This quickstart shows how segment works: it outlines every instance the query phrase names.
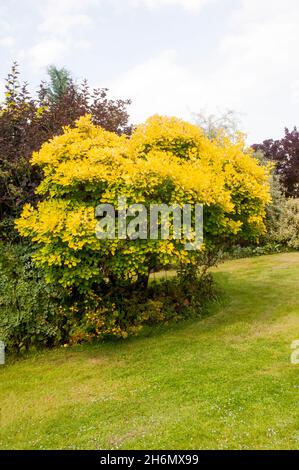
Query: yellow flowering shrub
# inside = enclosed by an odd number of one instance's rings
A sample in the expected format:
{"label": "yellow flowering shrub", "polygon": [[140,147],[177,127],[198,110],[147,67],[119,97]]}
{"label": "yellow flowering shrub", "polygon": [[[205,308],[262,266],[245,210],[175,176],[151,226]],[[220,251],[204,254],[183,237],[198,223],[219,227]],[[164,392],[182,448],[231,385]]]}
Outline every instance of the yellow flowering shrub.
{"label": "yellow flowering shrub", "polygon": [[[148,311],[155,311],[155,318],[163,317],[159,299],[155,299],[153,306],[144,309],[135,318],[134,307],[124,315],[122,307],[114,303],[113,294],[119,287],[132,291],[139,286],[145,287],[150,271],[171,264],[190,267],[198,262],[199,251],[186,251],[185,239],[178,240],[173,238],[152,240],[97,239],[95,232],[96,224],[95,208],[102,203],[109,203],[117,206],[119,196],[126,197],[127,204],[140,203],[147,207],[151,204],[204,204],[204,243],[201,248],[202,254],[216,251],[223,246],[244,240],[257,240],[264,230],[265,205],[270,201],[268,168],[261,165],[246,148],[241,133],[232,143],[224,134],[211,142],[200,129],[193,125],[173,117],[154,116],[136,128],[131,137],[120,136],[93,125],[88,115],[79,119],[74,128],[66,127],[63,135],[55,137],[41,147],[40,151],[33,154],[32,164],[41,167],[44,177],[37,191],[43,198],[36,206],[26,205],[20,218],[16,223],[20,234],[31,239],[37,246],[35,257],[36,263],[43,268],[47,281],[60,284],[77,299],[81,296],[86,300],[84,310],[89,332],[78,330],[74,331],[74,338],[89,338],[109,334],[124,337],[139,330],[140,324],[146,320]],[[101,302],[105,295],[109,302]],[[91,306],[89,298],[96,299]],[[81,310],[75,302],[75,310]]]}
{"label": "yellow flowering shrub", "polygon": [[126,196],[128,204],[141,203],[147,206],[151,203],[204,204],[204,250],[212,250],[234,241],[256,239],[264,230],[265,205],[269,202],[268,169],[259,165],[250,150],[245,150],[242,136],[233,143],[223,135],[221,139],[210,141],[196,126],[175,118],[154,116],[138,127],[130,138],[113,134],[93,125],[88,115],[79,119],[75,128],[65,128],[64,134],[56,137],[44,144],[39,152],[34,153],[31,164],[41,166],[45,177],[37,190],[45,199],[34,207],[26,204],[17,225],[20,234],[31,238],[38,246],[35,257],[39,266],[43,267],[48,282],[58,282],[68,288],[73,286],[84,292],[109,281],[133,284],[156,267],[175,262],[192,263],[197,253],[185,250],[184,240],[112,240],[98,240],[95,235],[95,207],[101,203],[117,203],[118,196]]}

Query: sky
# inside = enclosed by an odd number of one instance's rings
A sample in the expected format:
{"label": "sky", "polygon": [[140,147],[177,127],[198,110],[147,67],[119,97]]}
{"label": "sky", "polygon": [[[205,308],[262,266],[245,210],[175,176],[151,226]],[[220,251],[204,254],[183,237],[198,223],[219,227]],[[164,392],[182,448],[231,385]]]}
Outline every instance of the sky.
{"label": "sky", "polygon": [[52,64],[69,69],[78,81],[86,77],[91,86],[109,88],[111,97],[130,98],[132,102],[129,110],[132,123],[138,123],[155,113],[177,116],[192,121],[194,113],[221,114],[229,109],[235,111],[240,121],[240,127],[248,136],[248,143],[260,142],[265,139],[282,137],[284,128],[299,125],[299,0],[293,0],[0,0],[0,76],[2,93],[4,88],[4,80],[14,59],[19,62],[22,78],[30,83],[33,90],[46,75],[47,66]]}

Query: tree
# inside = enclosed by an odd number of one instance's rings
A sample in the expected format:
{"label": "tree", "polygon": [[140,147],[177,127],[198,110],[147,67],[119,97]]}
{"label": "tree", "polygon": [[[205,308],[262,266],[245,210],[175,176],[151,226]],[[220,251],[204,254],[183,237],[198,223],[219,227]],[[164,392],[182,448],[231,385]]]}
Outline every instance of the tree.
{"label": "tree", "polygon": [[64,69],[58,70],[53,66],[50,70],[51,79],[50,86],[42,82],[39,88],[38,94],[35,98],[29,93],[27,83],[21,84],[19,80],[18,64],[14,63],[6,81],[6,92],[4,101],[0,105],[0,221],[0,238],[4,239],[16,235],[13,229],[13,218],[18,216],[24,203],[35,201],[39,196],[33,193],[41,178],[41,173],[39,167],[32,167],[29,163],[33,152],[39,150],[42,144],[53,136],[63,133],[63,127],[67,125],[73,125],[77,119],[87,113],[91,115],[94,123],[112,132],[119,134],[130,134],[132,128],[128,123],[129,118],[126,106],[130,105],[130,100],[112,100],[108,98],[108,90],[104,88],[91,91],[86,80],[79,86],[75,86],[68,72]]}
{"label": "tree", "polygon": [[47,71],[51,81],[47,85],[46,92],[48,97],[50,101],[56,103],[62,98],[64,94],[66,94],[69,88],[73,83],[71,76],[71,73],[65,68],[58,69],[55,65],[49,66]]}
{"label": "tree", "polygon": [[[80,118],[74,128],[66,128],[64,134],[55,137],[34,154],[32,164],[42,169],[44,177],[37,191],[44,199],[36,205],[26,204],[17,225],[20,234],[36,243],[35,261],[45,274],[48,283],[63,285],[72,306],[69,315],[80,323],[71,334],[72,341],[112,335],[125,337],[136,332],[149,317],[163,318],[169,298],[161,303],[163,296],[155,302],[145,302],[148,295],[147,282],[151,271],[170,264],[178,266],[183,278],[198,279],[194,274],[201,267],[201,280],[206,274],[206,267],[219,249],[242,240],[257,240],[264,230],[265,205],[269,202],[268,167],[260,166],[250,151],[244,151],[244,142],[240,139],[234,143],[225,136],[221,142],[209,140],[198,127],[178,119],[154,116],[135,129],[130,138],[112,133],[94,125],[89,115]],[[186,249],[186,237],[173,237],[174,217],[168,219],[170,233],[163,239],[148,236],[149,223],[144,229],[145,238],[113,237],[114,228],[117,234],[120,225],[112,226],[112,238],[100,238],[96,236],[97,224],[97,206],[104,203],[113,205],[112,210],[119,221],[120,211],[134,204],[141,204],[148,215],[152,204],[174,205],[180,208],[186,205],[204,204],[204,247],[195,242],[197,250]],[[123,209],[119,209],[119,197],[125,198]],[[176,302],[173,314],[182,308]],[[185,284],[184,297],[191,295]]]}
{"label": "tree", "polygon": [[186,251],[184,239],[138,239],[130,243],[125,239],[99,240],[95,235],[96,220],[95,209],[99,203],[110,203],[117,207],[119,196],[126,197],[127,205],[141,203],[149,208],[150,204],[177,204],[181,207],[185,204],[204,203],[204,251],[211,252],[240,240],[256,240],[264,229],[265,204],[269,202],[268,169],[259,165],[250,152],[244,152],[244,141],[234,144],[228,139],[220,144],[209,141],[197,127],[175,118],[153,117],[134,131],[130,139],[106,131],[92,124],[91,117],[85,116],[78,121],[75,128],[66,128],[64,134],[54,138],[33,155],[33,164],[43,169],[44,177],[37,191],[44,199],[35,206],[26,205],[17,225],[21,235],[28,237],[40,244],[35,258],[46,274],[48,281],[61,283],[65,288],[75,288],[82,292],[100,291],[105,284],[136,286],[157,266],[165,266],[173,262],[185,264],[197,263],[198,250]]}
{"label": "tree", "polygon": [[34,190],[40,180],[41,174],[38,168],[34,168],[28,163],[33,150],[37,150],[46,136],[44,132],[42,137],[40,132],[36,131],[39,121],[38,106],[35,100],[30,96],[26,83],[21,85],[19,81],[18,63],[14,63],[6,81],[5,90],[6,88],[5,98],[0,107],[0,219],[1,223],[0,228],[0,232],[1,238],[10,237],[13,230],[12,220],[20,211],[23,204],[27,201],[34,199]]}
{"label": "tree", "polygon": [[203,112],[193,113],[195,124],[199,126],[204,131],[208,138],[215,139],[217,135],[221,130],[225,132],[225,134],[231,138],[235,138],[236,134],[238,130],[239,123],[239,119],[236,113],[232,110],[228,110],[220,115],[210,114],[208,115]]}
{"label": "tree", "polygon": [[299,197],[299,133],[296,127],[291,132],[285,127],[285,134],[283,138],[276,140],[270,139],[266,140],[261,144],[257,144],[251,145],[255,152],[261,151],[268,160],[272,160],[276,165],[276,172],[279,176],[284,188],[286,196],[291,197]]}

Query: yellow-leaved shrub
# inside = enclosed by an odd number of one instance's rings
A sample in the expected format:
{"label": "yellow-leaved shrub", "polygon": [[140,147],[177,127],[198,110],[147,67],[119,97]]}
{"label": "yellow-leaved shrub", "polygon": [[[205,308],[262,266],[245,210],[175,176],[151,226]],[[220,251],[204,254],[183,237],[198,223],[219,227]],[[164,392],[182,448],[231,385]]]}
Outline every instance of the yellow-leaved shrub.
{"label": "yellow-leaved shrub", "polygon": [[89,289],[94,283],[98,284],[108,279],[127,281],[132,284],[139,275],[147,275],[150,269],[176,261],[189,264],[196,253],[185,250],[184,240],[137,240],[133,242],[122,240],[98,240],[95,235],[95,207],[101,203],[111,203],[117,205],[118,196],[126,196],[128,204],[141,203],[147,206],[151,203],[182,204],[202,203],[204,207],[204,249],[210,250],[241,239],[256,240],[264,230],[265,205],[269,202],[268,170],[253,157],[251,151],[245,149],[242,136],[234,143],[224,137],[211,142],[196,126],[175,118],[154,116],[138,127],[130,138],[113,134],[93,125],[88,115],[78,120],[75,128],[66,128],[63,135],[55,137],[43,145],[40,151],[33,155],[32,164],[41,166],[45,177],[37,190],[45,199],[36,206],[26,205],[17,226],[20,233],[38,243],[38,248],[35,256],[38,264],[44,268],[48,282],[57,281],[66,287],[75,286],[82,290]]}
{"label": "yellow-leaved shrub", "polygon": [[55,137],[45,144],[32,156],[32,164],[42,167],[44,178],[37,190],[43,199],[36,207],[26,205],[16,226],[21,234],[37,243],[35,258],[38,265],[43,268],[47,281],[59,283],[68,289],[88,294],[119,285],[133,287],[142,279],[147,278],[151,270],[174,263],[185,265],[197,262],[198,252],[186,250],[184,240],[99,240],[95,234],[96,221],[94,208],[101,203],[117,204],[119,195],[126,197],[128,204],[141,203],[147,207],[154,203],[176,204],[180,205],[202,203],[204,207],[204,243],[202,249],[208,253],[241,240],[257,240],[264,230],[265,205],[270,201],[268,168],[261,165],[245,147],[242,135],[237,136],[233,143],[223,134],[211,142],[196,126],[173,117],[154,116],[136,128],[131,137],[120,136],[93,125],[90,116],[79,118],[74,128],[66,127],[63,135]]}

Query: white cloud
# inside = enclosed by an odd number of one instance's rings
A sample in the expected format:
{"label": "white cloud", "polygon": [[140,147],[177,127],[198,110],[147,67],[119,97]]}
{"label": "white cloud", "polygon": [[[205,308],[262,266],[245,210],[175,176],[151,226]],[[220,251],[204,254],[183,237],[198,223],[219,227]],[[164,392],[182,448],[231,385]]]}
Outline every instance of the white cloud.
{"label": "white cloud", "polygon": [[251,133],[262,138],[272,134],[280,135],[285,125],[293,125],[298,115],[294,98],[293,83],[299,78],[299,63],[297,59],[297,55],[299,40],[299,3],[295,0],[265,0],[261,2],[257,0],[243,0],[242,6],[233,16],[229,34],[224,37],[220,45],[218,58],[222,63],[220,70],[221,78],[218,89],[221,94],[227,94],[233,105],[247,114],[246,121]]}
{"label": "white cloud", "polygon": [[61,63],[70,51],[74,49],[78,50],[90,48],[90,42],[83,39],[84,31],[88,31],[93,24],[91,8],[99,3],[99,0],[45,0],[42,2],[38,2],[37,6],[40,16],[40,22],[37,28],[39,34],[38,41],[29,50],[21,52],[21,56],[28,56],[32,67],[36,69],[46,66],[52,63]]}
{"label": "white cloud", "polygon": [[89,27],[92,23],[91,13],[90,9],[98,4],[99,0],[45,0],[41,3],[40,10],[41,22],[38,28],[40,32],[59,36],[67,34],[74,30]]}
{"label": "white cloud", "polygon": [[89,7],[95,6],[99,4],[99,0],[44,0],[41,3],[40,0],[37,0],[39,4],[42,3],[42,9],[45,16],[50,15],[57,15],[65,13],[72,13],[77,14],[75,13],[81,12],[85,10]]}
{"label": "white cloud", "polygon": [[92,22],[89,16],[85,14],[63,14],[59,15],[53,15],[48,17],[39,25],[38,30],[42,33],[49,34],[53,34],[57,36],[65,36],[69,34],[74,28],[82,28],[89,27],[92,23]]}
{"label": "white cloud", "polygon": [[21,56],[29,58],[31,64],[34,68],[38,68],[43,67],[61,60],[69,49],[70,45],[69,43],[61,40],[53,38],[54,39],[45,39],[41,41],[37,44],[33,46],[30,50],[25,52],[21,52]]}
{"label": "white cloud", "polygon": [[0,47],[10,47],[14,45],[15,40],[13,36],[3,36],[5,37],[0,37]]}
{"label": "white cloud", "polygon": [[1,33],[0,40],[0,47],[4,47],[9,48],[13,46],[15,42],[14,32],[12,27],[8,18],[6,18],[6,17],[3,4],[0,4],[0,29]]}
{"label": "white cloud", "polygon": [[174,5],[175,6],[180,6],[187,10],[199,10],[207,4],[211,3],[216,0],[130,0],[130,3],[134,6],[145,6],[152,9],[155,8]]}
{"label": "white cloud", "polygon": [[[227,16],[221,25],[216,0],[42,0],[33,0],[39,23],[33,23],[34,40],[30,47],[22,52],[20,58],[36,69],[55,62],[58,66],[71,64],[76,58],[77,51],[84,51],[92,46],[91,41],[104,43],[101,34],[109,35],[108,21],[112,21],[111,38],[119,42],[124,30],[116,28],[121,17],[112,13],[122,13],[131,8],[128,17],[139,22],[136,31],[127,30],[126,35],[133,49],[119,47],[117,54],[113,43],[112,54],[107,52],[107,70],[121,54],[121,68],[128,61],[131,65],[136,47],[131,40],[136,32],[142,30],[142,21],[145,21],[144,11],[137,11],[137,7],[155,9],[151,14],[151,21],[160,14],[167,27],[168,12],[166,8],[162,11],[159,7],[172,7],[172,12],[179,16],[183,10],[204,15],[199,32],[194,34],[191,53],[185,56],[179,51],[193,39],[188,36],[188,25],[183,24],[173,44],[162,34],[157,35],[161,41],[160,47],[153,32],[153,47],[141,37],[136,49],[138,57],[144,44],[146,52],[141,60],[121,75],[110,79],[108,86],[116,96],[129,97],[133,102],[131,109],[133,122],[139,122],[155,112],[178,115],[190,120],[190,113],[205,109],[207,113],[214,113],[218,110],[234,109],[243,115],[243,126],[250,134],[249,141],[280,135],[285,125],[292,127],[298,116],[299,88],[299,62],[297,58],[299,39],[299,0],[238,0],[228,3]],[[4,14],[0,18],[1,37],[0,46],[8,48],[13,46],[13,38],[19,34],[17,28],[11,29],[3,22]],[[98,69],[91,64],[83,74],[91,77]],[[106,23],[102,34],[98,21],[104,18]],[[203,7],[214,2],[215,8],[209,11]],[[209,26],[210,15],[216,15]],[[96,17],[97,25],[90,35]]]}
{"label": "white cloud", "polygon": [[178,115],[190,119],[189,110],[194,112],[204,109],[212,113],[220,109],[232,108],[243,115],[243,126],[249,133],[249,141],[282,134],[284,125],[292,126],[298,116],[299,62],[297,58],[299,39],[299,2],[295,0],[285,0],[282,5],[281,0],[243,0],[237,9],[233,12],[227,32],[223,34],[217,48],[213,52],[208,60],[199,57],[196,63],[181,65],[179,54],[164,52],[134,67],[116,80],[110,87],[133,99],[132,110],[133,120],[140,121],[155,112]]}
{"label": "white cloud", "polygon": [[133,101],[131,108],[132,117],[135,122],[142,121],[147,116],[155,113],[178,114],[188,117],[192,109],[190,105],[198,94],[199,81],[185,68],[181,66],[177,63],[177,54],[174,50],[163,51],[163,52],[156,57],[152,58],[133,68],[111,84],[111,90],[120,96],[131,97]]}
{"label": "white cloud", "polygon": [[299,80],[296,80],[292,82],[290,86],[291,92],[291,96],[294,103],[299,104]]}

